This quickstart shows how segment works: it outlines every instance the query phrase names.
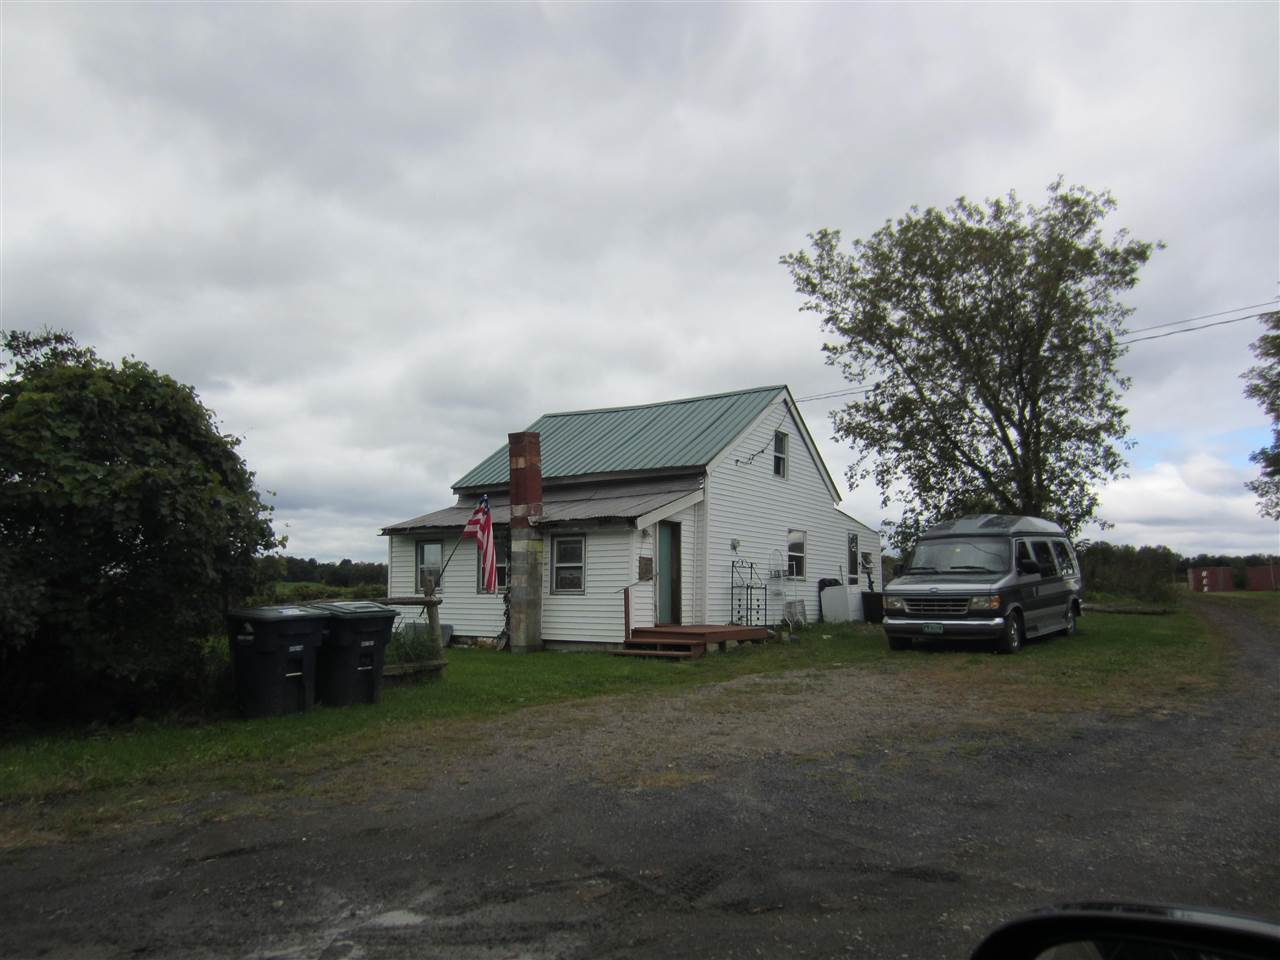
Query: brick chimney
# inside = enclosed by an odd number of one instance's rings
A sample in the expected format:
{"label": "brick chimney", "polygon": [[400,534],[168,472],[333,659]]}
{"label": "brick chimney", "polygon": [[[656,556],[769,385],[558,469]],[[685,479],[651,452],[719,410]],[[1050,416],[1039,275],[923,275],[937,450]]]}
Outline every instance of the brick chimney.
{"label": "brick chimney", "polygon": [[541,650],[543,539],[537,524],[542,516],[542,482],[540,460],[540,435],[535,432],[509,433],[509,462],[511,509],[510,535],[511,539],[510,601],[511,617],[511,650],[516,653]]}

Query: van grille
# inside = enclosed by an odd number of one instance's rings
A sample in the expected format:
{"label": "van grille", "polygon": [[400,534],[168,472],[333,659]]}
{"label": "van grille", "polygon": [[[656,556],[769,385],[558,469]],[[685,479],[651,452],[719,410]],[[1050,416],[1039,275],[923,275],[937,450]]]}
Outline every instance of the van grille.
{"label": "van grille", "polygon": [[968,596],[954,597],[924,596],[904,597],[905,611],[911,615],[930,616],[962,616],[967,612],[969,601]]}

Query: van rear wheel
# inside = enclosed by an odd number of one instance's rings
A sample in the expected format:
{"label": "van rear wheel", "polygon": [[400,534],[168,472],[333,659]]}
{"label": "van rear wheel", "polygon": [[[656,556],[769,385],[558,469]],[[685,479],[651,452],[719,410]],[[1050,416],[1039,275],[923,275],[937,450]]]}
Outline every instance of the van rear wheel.
{"label": "van rear wheel", "polygon": [[1023,637],[1023,628],[1020,614],[1012,611],[1005,619],[1004,629],[996,645],[996,652],[1000,654],[1014,654],[1021,648]]}

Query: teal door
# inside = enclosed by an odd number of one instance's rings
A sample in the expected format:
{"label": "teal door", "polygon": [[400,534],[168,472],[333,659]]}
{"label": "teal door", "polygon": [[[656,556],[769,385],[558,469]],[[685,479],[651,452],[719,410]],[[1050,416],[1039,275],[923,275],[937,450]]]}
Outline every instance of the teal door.
{"label": "teal door", "polygon": [[658,529],[658,603],[657,620],[658,624],[678,624],[682,621],[680,615],[681,601],[680,568],[680,524],[670,522],[660,522]]}

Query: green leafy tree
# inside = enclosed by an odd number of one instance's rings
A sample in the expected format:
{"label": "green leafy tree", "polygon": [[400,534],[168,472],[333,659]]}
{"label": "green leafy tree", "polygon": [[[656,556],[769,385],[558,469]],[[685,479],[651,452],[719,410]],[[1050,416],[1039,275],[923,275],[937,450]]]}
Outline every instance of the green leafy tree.
{"label": "green leafy tree", "polygon": [[0,617],[0,699],[11,714],[123,715],[181,700],[199,668],[200,641],[219,627],[225,608],[254,587],[254,556],[277,545],[269,515],[237,450],[237,439],[219,432],[214,417],[192,390],[135,359],[109,364],[64,333],[5,332],[0,357]]}
{"label": "green leafy tree", "polygon": [[1280,312],[1271,312],[1263,315],[1262,320],[1270,332],[1262,334],[1251,346],[1260,363],[1247,371],[1243,376],[1247,381],[1244,395],[1259,402],[1272,421],[1272,443],[1252,453],[1250,459],[1260,467],[1260,477],[1245,484],[1258,498],[1259,511],[1265,517],[1280,520]]}
{"label": "green leafy tree", "polygon": [[810,235],[811,249],[782,256],[807,311],[818,313],[831,341],[824,345],[827,361],[865,390],[832,417],[837,435],[849,441],[857,457],[847,476],[853,484],[872,476],[881,490],[883,507],[901,500],[904,514],[889,538],[900,549],[910,543],[922,527],[941,518],[975,512],[1036,515],[1055,520],[1074,535],[1097,512],[1098,485],[1123,473],[1127,411],[1120,401],[1127,382],[1116,369],[1124,348],[1116,342],[1130,313],[1118,296],[1133,286],[1156,245],[1134,240],[1123,229],[1108,241],[1101,224],[1116,204],[1110,195],[1056,182],[1042,206],[1025,205],[1014,194],[976,204],[961,198],[945,210],[915,208],[842,252],[840,231],[824,230]]}

